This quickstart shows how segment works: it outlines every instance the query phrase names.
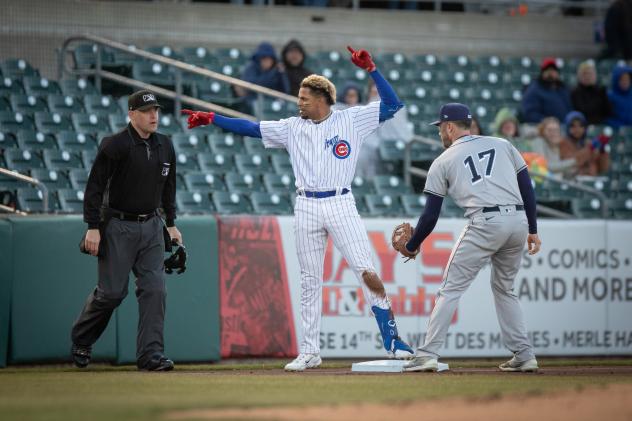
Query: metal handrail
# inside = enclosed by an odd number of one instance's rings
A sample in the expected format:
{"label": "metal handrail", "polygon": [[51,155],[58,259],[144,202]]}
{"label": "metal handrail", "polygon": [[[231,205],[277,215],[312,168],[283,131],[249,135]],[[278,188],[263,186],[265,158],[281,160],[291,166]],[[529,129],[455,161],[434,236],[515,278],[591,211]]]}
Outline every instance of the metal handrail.
{"label": "metal handrail", "polygon": [[48,212],[48,189],[45,184],[40,181],[36,179],[4,168],[0,167],[0,173],[5,175],[16,179],[22,181],[35,185],[41,192],[43,196],[42,201],[43,212]]}
{"label": "metal handrail", "polygon": [[[103,46],[157,62],[174,68],[231,84],[256,92],[261,95],[271,96],[285,101],[296,102],[297,97],[245,81],[177,60],[143,50],[133,45],[128,45],[91,34],[84,34],[70,37],[65,40],[59,53],[58,68],[58,76],[61,80],[65,74],[81,75],[86,74],[95,74],[97,87],[100,91],[100,78],[107,75],[102,69],[99,46]],[[71,69],[67,67],[65,58],[72,43],[86,41],[93,42],[97,46],[96,53],[96,69]],[[180,114],[180,100],[185,97],[181,95],[182,89],[182,81],[181,72],[176,72],[176,78],[175,107],[176,114]],[[204,108],[213,109],[218,106],[207,102]],[[109,73],[106,78],[110,79],[113,73]]]}

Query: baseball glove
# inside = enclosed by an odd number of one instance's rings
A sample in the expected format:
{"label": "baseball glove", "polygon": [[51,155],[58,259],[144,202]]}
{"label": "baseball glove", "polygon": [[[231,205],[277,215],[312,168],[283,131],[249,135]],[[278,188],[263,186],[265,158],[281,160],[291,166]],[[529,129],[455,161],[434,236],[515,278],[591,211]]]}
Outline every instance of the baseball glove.
{"label": "baseball glove", "polygon": [[419,249],[412,253],[406,249],[406,245],[413,236],[413,230],[412,226],[408,223],[403,223],[395,227],[392,236],[392,244],[393,248],[399,252],[406,259],[405,262],[407,262],[412,259],[413,261],[419,252]]}

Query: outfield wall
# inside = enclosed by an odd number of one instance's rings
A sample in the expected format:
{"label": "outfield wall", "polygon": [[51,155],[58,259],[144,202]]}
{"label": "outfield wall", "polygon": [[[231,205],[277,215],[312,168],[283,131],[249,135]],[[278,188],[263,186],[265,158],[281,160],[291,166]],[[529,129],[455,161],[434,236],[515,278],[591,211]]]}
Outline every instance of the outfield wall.
{"label": "outfield wall", "polygon": [[[167,276],[167,315],[165,329],[166,354],[178,361],[215,361],[222,357],[289,357],[296,355],[301,337],[300,320],[300,281],[292,217],[204,216],[179,218],[177,222],[187,245],[189,260],[186,274]],[[540,221],[543,250],[536,256],[525,255],[515,286],[524,311],[528,330],[538,355],[632,355],[632,222],[628,221]],[[79,216],[49,216],[41,217],[13,217],[0,220],[0,365],[69,360],[70,328],[96,281],[96,259],[79,253],[76,246],[85,226]],[[466,221],[459,219],[442,219],[423,246],[421,257],[405,265],[390,246],[390,231],[401,219],[365,219],[374,257],[374,262],[390,296],[402,336],[413,345],[420,345],[451,249]],[[324,286],[321,344],[324,357],[383,357],[380,338],[354,275],[330,241],[327,246],[324,267]],[[486,265],[465,295],[454,318],[443,355],[447,357],[487,357],[508,355],[501,342],[489,282],[490,268]],[[137,311],[133,279],[128,296],[94,349],[95,359],[124,363],[134,363]]]}

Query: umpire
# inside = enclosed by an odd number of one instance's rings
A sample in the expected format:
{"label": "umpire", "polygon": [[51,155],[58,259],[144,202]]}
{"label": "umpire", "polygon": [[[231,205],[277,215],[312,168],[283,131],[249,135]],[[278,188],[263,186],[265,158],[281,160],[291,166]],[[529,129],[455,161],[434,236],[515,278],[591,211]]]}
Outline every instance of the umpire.
{"label": "umpire", "polygon": [[182,244],[182,237],[174,223],[175,217],[176,165],[174,148],[169,138],[157,132],[160,105],[152,91],[143,90],[134,93],[128,97],[128,114],[130,122],[126,128],[112,136],[103,138],[90,173],[84,196],[84,220],[88,225],[84,247],[87,252],[98,257],[98,284],[87,300],[72,328],[72,358],[77,367],[86,367],[90,362],[91,348],[105,329],[114,310],[127,295],[130,270],[136,277],[136,295],[139,305],[139,318],[137,342],[137,367],[142,370],[165,371],[173,369],[173,362],[164,356],[163,334],[166,294],[163,265],[165,249],[162,218],[158,216],[158,209],[161,205],[165,212],[167,229],[171,238]]}

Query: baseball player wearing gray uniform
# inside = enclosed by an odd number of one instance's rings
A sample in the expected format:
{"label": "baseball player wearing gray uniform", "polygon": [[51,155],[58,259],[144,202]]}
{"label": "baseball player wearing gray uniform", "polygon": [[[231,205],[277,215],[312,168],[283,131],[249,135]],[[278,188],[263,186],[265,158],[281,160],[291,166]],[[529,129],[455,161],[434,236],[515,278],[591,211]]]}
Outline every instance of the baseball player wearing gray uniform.
{"label": "baseball player wearing gray uniform", "polygon": [[535,195],[524,159],[506,139],[470,135],[469,130],[472,118],[470,110],[464,104],[450,103],[441,107],[439,120],[433,123],[439,127],[439,134],[446,150],[433,162],[429,170],[424,190],[428,200],[424,211],[409,241],[400,252],[407,257],[414,257],[418,252],[421,243],[435,227],[443,199],[448,193],[464,211],[469,220],[454,247],[443,275],[443,282],[437,294],[435,306],[430,317],[424,344],[418,349],[414,358],[404,365],[406,371],[437,371],[439,353],[460,298],[484,265],[490,260],[492,267],[491,282],[497,315],[504,345],[515,354],[510,360],[500,365],[502,371],[537,371],[538,367],[533,348],[529,342],[521,308],[513,289],[526,241],[529,254],[538,253],[541,244],[537,231]]}
{"label": "baseball player wearing gray uniform", "polygon": [[295,207],[295,233],[301,276],[301,316],[303,336],[298,357],[284,367],[289,371],[298,371],[318,367],[321,363],[319,341],[322,311],[322,291],[325,251],[328,235],[346,259],[361,285],[365,296],[377,321],[386,351],[394,358],[411,358],[414,351],[399,337],[396,324],[384,286],[373,265],[368,236],[356,208],[351,186],[360,149],[365,138],[375,131],[381,122],[391,118],[403,105],[392,88],[376,68],[369,53],[364,50],[356,51],[349,47],[353,64],[368,71],[378,87],[381,101],[337,111],[331,109],[336,97],[335,86],[323,76],[311,75],[302,81],[298,100],[299,116],[276,121],[251,122],[246,120],[227,118],[216,114],[183,110],[189,117],[189,128],[212,123],[232,132],[262,139],[265,148],[284,148],[288,151],[296,180],[297,196]]}

